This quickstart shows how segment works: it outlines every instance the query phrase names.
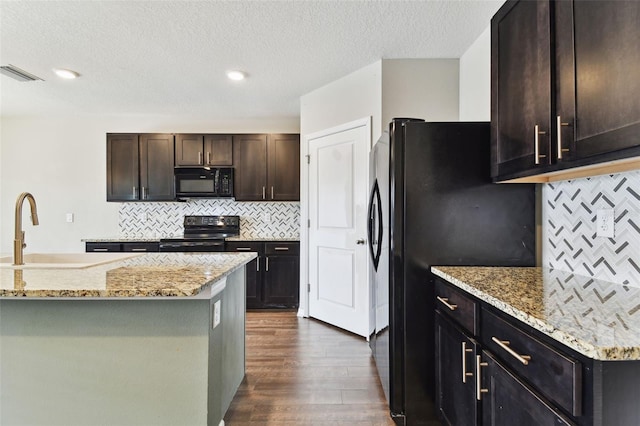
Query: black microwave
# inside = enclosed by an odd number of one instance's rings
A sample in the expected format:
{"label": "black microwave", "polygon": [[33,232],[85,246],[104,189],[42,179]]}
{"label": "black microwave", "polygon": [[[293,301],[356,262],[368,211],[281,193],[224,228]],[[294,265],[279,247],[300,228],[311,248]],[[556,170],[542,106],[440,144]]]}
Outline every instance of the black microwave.
{"label": "black microwave", "polygon": [[175,177],[176,198],[206,198],[233,197],[233,168],[176,168],[174,173]]}

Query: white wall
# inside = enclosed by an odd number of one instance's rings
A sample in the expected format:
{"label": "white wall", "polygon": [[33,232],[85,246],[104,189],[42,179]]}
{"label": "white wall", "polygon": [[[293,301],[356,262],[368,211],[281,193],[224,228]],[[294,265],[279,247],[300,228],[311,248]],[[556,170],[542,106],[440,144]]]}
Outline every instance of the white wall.
{"label": "white wall", "polygon": [[[77,116],[51,118],[2,118],[0,132],[0,252],[8,254],[12,253],[13,235],[14,206],[17,196],[24,191],[32,192],[37,201],[40,225],[33,228],[28,218],[28,205],[23,208],[23,228],[26,232],[27,252],[72,252],[85,251],[80,239],[85,238],[107,237],[118,235],[118,210],[121,203],[106,203],[106,133],[113,132],[258,133],[299,132],[298,118],[268,119],[259,119],[247,121],[197,122],[173,117],[159,116]],[[65,223],[65,213],[74,213],[75,223]]]}
{"label": "white wall", "polygon": [[459,100],[460,108],[460,121],[490,121],[490,91],[491,87],[490,76],[491,71],[490,56],[490,25],[471,46],[467,50],[460,59],[460,96]]}
{"label": "white wall", "polygon": [[374,141],[380,136],[382,105],[382,61],[378,61],[300,97],[300,124],[301,142],[304,136],[366,117],[372,117],[373,126],[372,131]]}
{"label": "white wall", "polygon": [[457,121],[459,116],[459,59],[394,59],[382,61],[382,122],[383,130],[387,129],[388,123],[395,117],[401,117],[422,118],[428,121]]}

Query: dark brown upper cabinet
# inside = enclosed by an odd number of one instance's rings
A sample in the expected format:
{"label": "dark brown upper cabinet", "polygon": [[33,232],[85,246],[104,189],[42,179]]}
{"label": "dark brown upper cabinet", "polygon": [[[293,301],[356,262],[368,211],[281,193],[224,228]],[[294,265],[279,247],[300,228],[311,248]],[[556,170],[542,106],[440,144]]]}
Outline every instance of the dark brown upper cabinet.
{"label": "dark brown upper cabinet", "polygon": [[176,166],[229,166],[233,165],[233,140],[231,135],[223,135],[213,134],[209,135],[193,134],[177,134],[175,144],[175,158]]}
{"label": "dark brown upper cabinet", "polygon": [[492,125],[492,177],[497,181],[516,179],[523,181],[544,181],[549,174],[575,173],[574,167],[599,166],[604,162],[627,159],[640,155],[640,81],[635,75],[640,66],[640,44],[636,43],[640,35],[640,2],[632,1],[609,2],[605,1],[536,1],[515,0],[506,2],[492,19],[491,28],[492,99],[491,103]]}
{"label": "dark brown upper cabinet", "polygon": [[233,141],[233,154],[235,170],[234,183],[234,189],[235,199],[239,201],[298,201],[300,197],[300,140],[298,134],[277,134],[271,135],[255,134],[253,135],[235,135]]}
{"label": "dark brown upper cabinet", "polygon": [[174,166],[174,139],[172,134],[107,134],[107,201],[167,201],[175,199],[173,170]]}

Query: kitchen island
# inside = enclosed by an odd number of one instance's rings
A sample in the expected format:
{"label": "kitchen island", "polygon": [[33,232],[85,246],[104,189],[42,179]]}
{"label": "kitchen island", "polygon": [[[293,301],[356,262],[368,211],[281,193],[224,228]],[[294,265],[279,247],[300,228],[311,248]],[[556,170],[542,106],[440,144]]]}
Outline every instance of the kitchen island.
{"label": "kitchen island", "polygon": [[156,253],[132,256],[126,259],[81,269],[61,268],[0,268],[0,424],[131,425],[219,425],[244,375],[245,265],[256,257],[255,253],[190,254],[182,253]]}
{"label": "kitchen island", "polygon": [[[430,270],[436,275],[437,335],[436,349],[439,355],[440,412],[443,417],[451,418],[478,403],[480,424],[500,424],[505,419],[519,418],[521,424],[529,424],[526,419],[542,424],[615,425],[637,425],[640,420],[640,407],[636,401],[636,390],[640,377],[640,287],[608,282],[563,271],[543,268],[474,267],[436,266]],[[457,378],[459,373],[444,370],[448,360],[455,366],[475,363],[475,368],[465,367],[464,375],[473,378],[457,382],[446,379],[445,372]],[[470,394],[469,402],[452,404],[452,389]]]}

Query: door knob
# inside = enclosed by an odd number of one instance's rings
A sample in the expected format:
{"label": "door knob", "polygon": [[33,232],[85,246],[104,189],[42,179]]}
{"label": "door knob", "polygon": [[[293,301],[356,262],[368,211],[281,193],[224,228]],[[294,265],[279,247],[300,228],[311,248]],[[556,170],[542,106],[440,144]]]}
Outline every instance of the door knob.
{"label": "door knob", "polygon": [[358,239],[356,242],[356,244],[360,245],[364,245],[365,244],[365,240],[363,239]]}

